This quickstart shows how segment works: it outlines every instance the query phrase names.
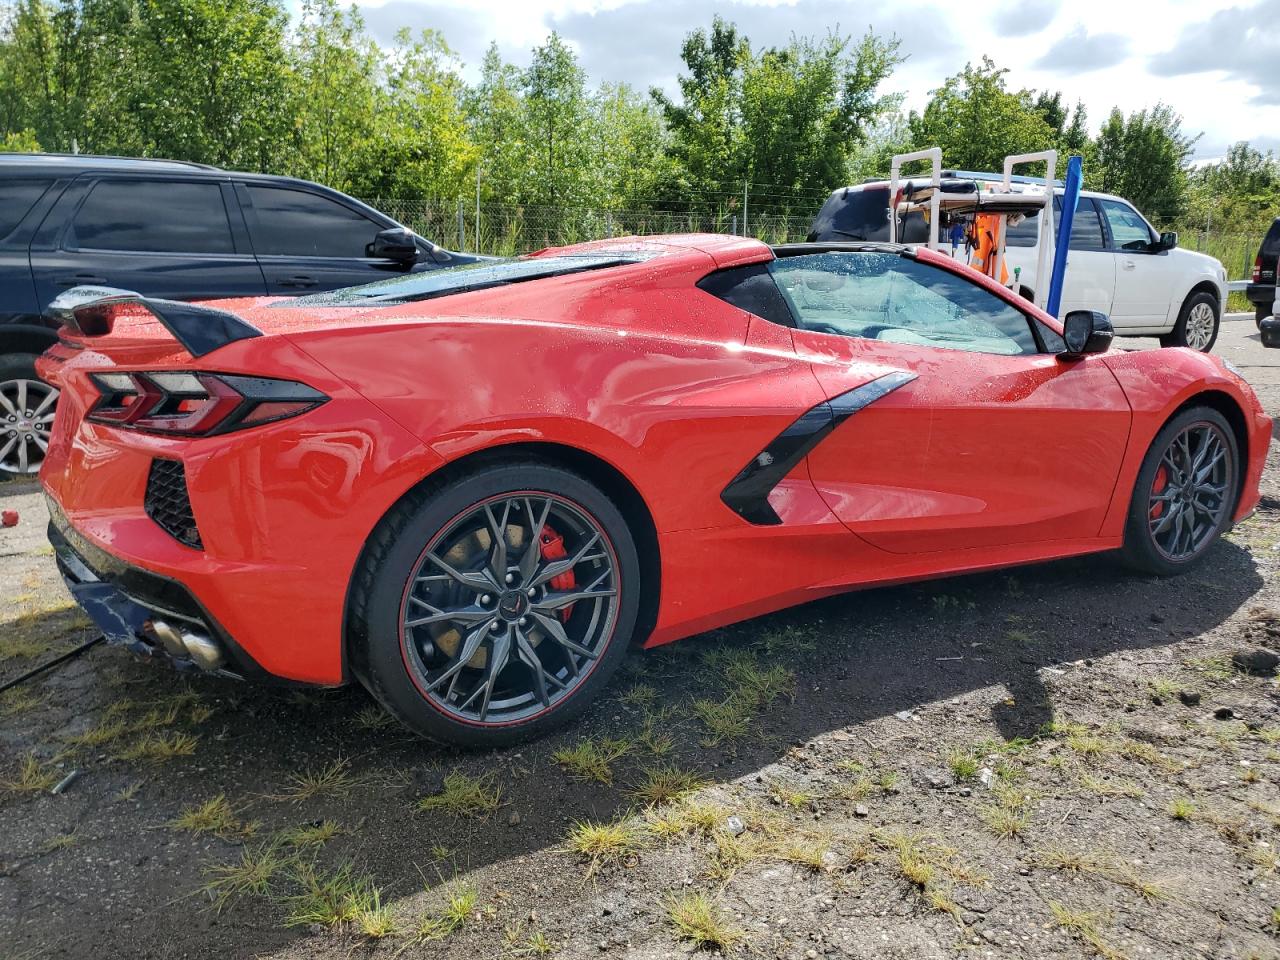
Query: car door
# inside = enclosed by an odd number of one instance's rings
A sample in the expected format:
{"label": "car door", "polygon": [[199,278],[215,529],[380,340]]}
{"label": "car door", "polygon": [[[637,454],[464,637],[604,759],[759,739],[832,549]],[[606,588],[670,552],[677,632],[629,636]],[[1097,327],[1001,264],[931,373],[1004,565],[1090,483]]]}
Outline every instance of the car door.
{"label": "car door", "polygon": [[1127,442],[1130,412],[1123,390],[1099,356],[1063,361],[1051,351],[1062,343],[1054,332],[968,276],[907,255],[869,251],[808,254],[778,259],[771,270],[796,320],[793,342],[812,361],[816,377],[832,402],[865,381],[867,365],[901,371],[911,378],[856,412],[809,454],[810,477],[832,510],[853,533],[882,549],[897,553],[924,553],[1046,541],[1086,540],[1098,536]]}
{"label": "car door", "polygon": [[1103,215],[1108,237],[1108,244],[1116,261],[1116,287],[1112,317],[1115,327],[1161,327],[1167,324],[1171,298],[1178,287],[1178,264],[1158,243],[1158,236],[1140,214],[1125,201],[1098,197],[1097,202]]}
{"label": "car door", "polygon": [[189,300],[261,295],[267,292],[262,273],[253,257],[237,210],[233,221],[226,206],[228,185],[213,179],[109,177],[95,180],[85,188],[50,242],[33,242],[30,257],[39,302],[46,305],[63,290],[78,285],[112,286],[162,298]]}
{"label": "car door", "polygon": [[390,226],[371,219],[357,207],[299,186],[249,182],[235,185],[254,248],[271,293],[284,295],[323,291],[372,282],[430,266],[429,257],[410,267],[399,261],[368,256],[366,251],[378,232]]}
{"label": "car door", "polygon": [[[1112,307],[1116,276],[1115,257],[1106,245],[1104,232],[1099,213],[1091,198],[1081,196],[1073,220],[1059,316],[1065,316],[1069,311],[1086,309],[1109,313]],[[1006,234],[1006,265],[1009,269],[1020,268],[1019,285],[1047,294],[1036,274],[1038,260],[1039,214],[1009,228]],[[1054,196],[1055,228],[1061,223],[1062,196]]]}

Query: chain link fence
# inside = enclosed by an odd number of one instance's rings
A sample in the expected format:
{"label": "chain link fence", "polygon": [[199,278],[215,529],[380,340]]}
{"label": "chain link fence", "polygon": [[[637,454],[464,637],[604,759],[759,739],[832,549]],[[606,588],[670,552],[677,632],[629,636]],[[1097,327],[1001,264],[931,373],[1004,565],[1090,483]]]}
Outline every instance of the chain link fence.
{"label": "chain link fence", "polygon": [[768,213],[754,214],[749,210],[745,225],[736,211],[713,212],[691,210],[625,209],[523,205],[480,204],[459,200],[409,203],[375,198],[366,202],[435,243],[448,248],[492,255],[509,256],[544,248],[618,236],[698,232],[747,234],[770,243],[804,241],[812,218]]}

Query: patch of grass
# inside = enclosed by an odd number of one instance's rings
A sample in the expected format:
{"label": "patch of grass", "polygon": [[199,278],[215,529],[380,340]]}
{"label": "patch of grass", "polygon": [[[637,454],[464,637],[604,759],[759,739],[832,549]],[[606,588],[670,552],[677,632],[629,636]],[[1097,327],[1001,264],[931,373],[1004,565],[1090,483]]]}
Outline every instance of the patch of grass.
{"label": "patch of grass", "polygon": [[382,904],[381,891],[370,883],[365,883],[352,895],[351,910],[351,924],[361,935],[370,940],[380,940],[398,933],[399,927],[389,907]]}
{"label": "patch of grass", "polygon": [[67,848],[73,845],[76,841],[76,835],[74,831],[66,833],[56,834],[44,843],[41,849],[44,854],[56,852]]}
{"label": "patch of grass", "polygon": [[198,739],[193,735],[178,732],[148,733],[123,750],[116,754],[117,759],[157,764],[179,757],[193,755],[198,744]]}
{"label": "patch of grass", "polygon": [[660,806],[676,800],[687,794],[695,791],[705,784],[694,772],[669,765],[646,767],[642,772],[642,780],[632,789],[632,795],[646,806]]}
{"label": "patch of grass", "polygon": [[658,691],[651,685],[642,683],[633,685],[618,697],[618,701],[623,704],[641,710],[646,710],[654,704],[658,696]]}
{"label": "patch of grass", "polygon": [[1133,890],[1148,900],[1155,901],[1167,899],[1169,895],[1163,886],[1143,876],[1133,866],[1114,854],[1106,851],[1093,851],[1057,846],[1053,846],[1038,852],[1033,858],[1033,862],[1044,867],[1070,873],[1093,875]]}
{"label": "patch of grass", "polygon": [[950,751],[948,755],[948,766],[955,779],[962,782],[975,779],[978,773],[980,764],[976,755],[969,751],[956,748]]}
{"label": "patch of grass", "polygon": [[190,708],[188,718],[193,725],[200,725],[205,723],[213,716],[216,711],[214,707],[208,704],[202,703],[195,703]]}
{"label": "patch of grass", "polygon": [[787,832],[767,846],[767,853],[789,863],[804,867],[813,872],[821,872],[827,865],[826,858],[831,849],[830,836],[798,834]]}
{"label": "patch of grass", "polygon": [[0,693],[0,716],[5,718],[19,715],[37,706],[41,701],[28,686],[19,686]]}
{"label": "patch of grass", "polygon": [[66,738],[66,742],[73,747],[97,747],[115,741],[127,734],[130,730],[130,726],[123,717],[105,717],[94,726],[80,733]]}
{"label": "patch of grass", "polygon": [[715,904],[699,891],[680,896],[671,895],[667,902],[668,917],[680,940],[691,943],[697,948],[730,951],[745,939],[745,933],[732,925]]}
{"label": "patch of grass", "polygon": [[1219,683],[1231,680],[1235,674],[1232,662],[1229,656],[1225,654],[1219,654],[1207,657],[1193,658],[1184,661],[1187,666],[1201,675],[1207,680]]}
{"label": "patch of grass", "polygon": [[340,825],[334,820],[327,819],[303,825],[283,831],[277,834],[277,841],[284,846],[296,849],[302,849],[322,846],[342,832]]}
{"label": "patch of grass", "polygon": [[563,748],[553,753],[553,760],[564,769],[572,778],[583,781],[593,781],[608,785],[613,783],[612,763],[629,752],[631,744],[617,739],[587,739],[570,748]]}
{"label": "patch of grass", "polygon": [[445,777],[442,791],[418,800],[416,806],[419,811],[442,810],[455,816],[481,817],[490,814],[499,807],[501,800],[501,788],[497,785],[495,775],[490,773],[480,777],[472,777],[461,771],[454,770]]}
{"label": "patch of grass", "polygon": [[1095,795],[1107,797],[1112,796],[1122,796],[1134,799],[1138,799],[1144,796],[1144,790],[1136,782],[1117,778],[1111,778],[1107,779],[1096,777],[1086,772],[1081,775],[1080,782],[1082,787]]}
{"label": "patch of grass", "polygon": [[934,878],[941,877],[953,882],[974,886],[986,886],[988,877],[959,860],[959,850],[923,835],[890,830],[877,830],[872,832],[870,839],[874,845],[892,855],[892,864],[897,873],[915,886],[922,887]]}
{"label": "patch of grass", "polygon": [[440,912],[425,914],[421,917],[410,941],[410,945],[427,943],[444,939],[465,926],[475,910],[478,900],[478,894],[474,888],[467,886],[456,886],[447,891],[445,907]]}
{"label": "patch of grass", "polygon": [[818,645],[818,632],[816,628],[806,625],[804,626],[787,626],[770,628],[762,632],[757,642],[767,658],[773,659],[779,656],[796,656],[814,652]]}
{"label": "patch of grass", "polygon": [[1175,699],[1182,688],[1182,685],[1170,679],[1161,677],[1148,682],[1148,694],[1152,702],[1158,705],[1171,702]]}
{"label": "patch of grass", "polygon": [[339,758],[318,769],[308,770],[291,777],[287,788],[282,794],[276,795],[272,799],[300,802],[322,795],[345,793],[356,785],[358,781],[351,771],[349,761],[345,758]]}
{"label": "patch of grass", "polygon": [[722,700],[718,701],[706,699],[697,700],[693,705],[693,711],[706,728],[707,734],[701,741],[702,745],[709,748],[719,746],[725,743],[742,739],[749,731],[751,722],[757,712],[755,705],[734,693]]}
{"label": "patch of grass", "polygon": [[38,793],[47,791],[57,784],[61,777],[58,771],[51,765],[43,763],[32,753],[28,753],[19,764],[17,772],[13,778],[0,782],[0,788],[12,793]]}
{"label": "patch of grass", "polygon": [[212,899],[219,913],[226,905],[239,898],[250,895],[265,896],[270,892],[272,883],[290,862],[281,853],[276,844],[270,843],[241,851],[239,860],[233,863],[216,865],[207,869],[205,874],[210,878],[202,890]]}
{"label": "patch of grass", "polygon": [[1166,809],[1168,814],[1172,819],[1182,821],[1189,821],[1195,817],[1196,813],[1196,806],[1193,801],[1188,798],[1180,797],[1171,801]]}
{"label": "patch of grass", "polygon": [[723,824],[730,814],[729,808],[714,802],[697,800],[690,797],[685,797],[674,803],[657,810],[650,811],[647,817],[649,831],[656,836],[666,839],[688,836],[709,835]]}
{"label": "patch of grass", "polygon": [[1166,756],[1148,742],[1126,738],[1119,745],[1119,752],[1124,756],[1154,767],[1170,772],[1176,772],[1182,770],[1182,763]]}
{"label": "patch of grass", "polygon": [[663,757],[670,753],[675,747],[675,739],[671,734],[659,731],[652,726],[646,725],[638,737],[637,742],[654,757]]}
{"label": "patch of grass", "polygon": [[135,781],[118,790],[114,799],[123,802],[133,801],[145,781]]}
{"label": "patch of grass", "polygon": [[356,876],[353,865],[345,862],[330,873],[325,873],[313,864],[296,864],[292,875],[300,890],[286,898],[290,909],[285,921],[285,926],[308,926],[314,924],[333,927],[354,921],[362,907],[368,903],[371,886],[368,879]]}
{"label": "patch of grass", "polygon": [[1049,905],[1055,925],[1087,944],[1097,955],[1107,960],[1124,960],[1124,955],[1107,944],[1102,938],[1097,925],[1103,918],[1096,913],[1071,910],[1054,901],[1050,901]]}
{"label": "patch of grass", "polygon": [[896,791],[899,779],[899,774],[895,771],[889,770],[885,770],[878,773],[875,779],[875,783],[884,794],[890,794]]}
{"label": "patch of grass", "polygon": [[1022,835],[1029,823],[1034,798],[1028,793],[1005,781],[997,781],[992,787],[992,795],[995,801],[980,808],[979,815],[985,824],[998,836],[1004,838],[1014,838]]}
{"label": "patch of grass", "polygon": [[249,836],[256,832],[258,824],[240,822],[224,794],[220,794],[200,805],[188,807],[177,817],[169,822],[169,826],[177,830],[199,834],[208,833],[223,837],[236,835]]}
{"label": "patch of grass", "polygon": [[814,799],[813,795],[807,792],[795,789],[780,781],[771,781],[768,786],[770,798],[777,804],[793,809],[805,809]]}
{"label": "patch of grass", "polygon": [[645,832],[643,823],[632,818],[627,817],[610,822],[596,821],[576,821],[567,838],[567,850],[586,858],[588,863],[587,876],[591,878],[600,868],[623,862],[638,855],[644,846]]}
{"label": "patch of grass", "polygon": [[354,714],[353,719],[356,726],[367,731],[379,731],[395,725],[395,718],[379,705],[375,703],[366,705]]}

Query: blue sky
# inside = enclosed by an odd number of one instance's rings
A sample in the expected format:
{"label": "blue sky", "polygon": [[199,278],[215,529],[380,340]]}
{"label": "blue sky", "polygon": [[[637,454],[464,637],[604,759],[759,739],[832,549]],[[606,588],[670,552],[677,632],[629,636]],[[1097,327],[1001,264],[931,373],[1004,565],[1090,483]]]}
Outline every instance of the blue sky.
{"label": "blue sky", "polygon": [[898,36],[908,60],[896,73],[888,89],[904,94],[908,107],[921,105],[941,79],[986,54],[1010,70],[1013,85],[1062,90],[1069,100],[1083,100],[1095,128],[1114,105],[1131,111],[1164,99],[1184,116],[1186,129],[1203,135],[1196,152],[1199,158],[1219,157],[1229,144],[1245,138],[1265,148],[1280,148],[1280,0],[1216,3],[1191,0],[1156,2],[1029,0],[983,5],[903,0],[601,0],[360,0],[359,5],[376,37],[387,42],[400,26],[439,28],[462,59],[464,72],[471,78],[489,41],[497,41],[505,57],[518,63],[554,28],[574,46],[593,80],[625,81],[642,90],[654,85],[671,89],[680,68],[679,45],[689,29],[708,25],[716,13],[737,23],[756,45],[784,43],[790,35],[820,35],[831,29],[857,35],[868,29]]}

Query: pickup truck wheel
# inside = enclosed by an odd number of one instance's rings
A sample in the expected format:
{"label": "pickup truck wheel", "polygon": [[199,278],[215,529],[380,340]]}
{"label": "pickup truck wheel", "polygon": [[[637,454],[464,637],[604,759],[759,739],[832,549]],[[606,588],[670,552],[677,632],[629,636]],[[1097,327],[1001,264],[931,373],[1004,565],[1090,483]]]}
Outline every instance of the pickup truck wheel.
{"label": "pickup truck wheel", "polygon": [[24,353],[0,354],[0,474],[24,476],[38,472],[48,447],[58,393],[56,389],[40,380],[35,370],[35,355]]}
{"label": "pickup truck wheel", "polygon": [[1183,305],[1173,331],[1160,337],[1161,345],[1167,347],[1186,347],[1206,353],[1212,349],[1219,331],[1220,315],[1218,299],[1211,292],[1201,292],[1190,295]]}
{"label": "pickup truck wheel", "polygon": [[1274,304],[1257,304],[1255,307],[1255,324],[1260,330],[1261,322],[1265,319],[1273,315]]}

